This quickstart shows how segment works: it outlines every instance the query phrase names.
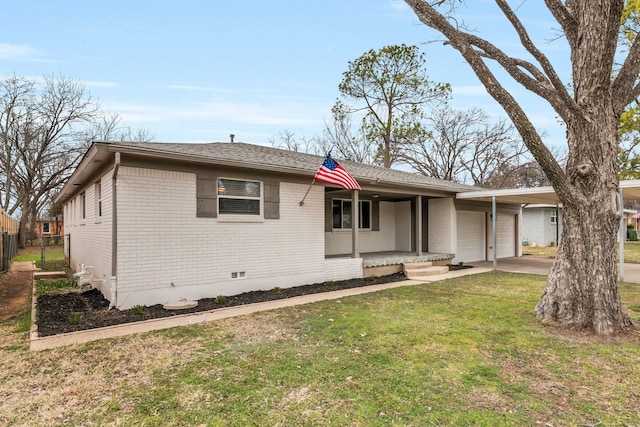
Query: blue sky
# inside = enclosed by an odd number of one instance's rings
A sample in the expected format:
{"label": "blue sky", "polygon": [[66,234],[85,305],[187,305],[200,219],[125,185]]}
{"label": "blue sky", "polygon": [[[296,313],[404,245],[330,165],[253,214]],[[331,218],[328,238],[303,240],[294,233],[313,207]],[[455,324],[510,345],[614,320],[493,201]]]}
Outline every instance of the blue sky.
{"label": "blue sky", "polygon": [[[157,141],[178,142],[227,141],[233,132],[237,141],[265,144],[283,130],[292,132],[298,137],[320,135],[338,94],[337,88],[348,63],[369,50],[393,44],[419,45],[426,54],[430,79],[453,85],[453,106],[459,108],[481,107],[496,119],[506,115],[488,95],[458,53],[440,43],[424,44],[438,35],[422,24],[404,2],[399,0],[245,1],[198,0],[114,0],[107,2],[66,0],[0,0],[4,18],[0,31],[0,74],[38,78],[44,75],[61,75],[84,83],[91,95],[100,99],[104,110],[119,113],[130,127],[147,129]],[[472,0],[473,9],[464,13],[465,21],[509,52],[520,55],[522,50],[514,34],[504,27],[489,0]],[[553,111],[535,97],[514,84],[510,84],[513,93],[526,107],[535,125],[546,132],[549,145],[563,144],[565,131],[557,124]],[[543,42],[554,37],[554,24],[540,1],[521,0],[517,3],[534,38]],[[539,45],[562,69],[567,70],[568,51],[563,40]]]}

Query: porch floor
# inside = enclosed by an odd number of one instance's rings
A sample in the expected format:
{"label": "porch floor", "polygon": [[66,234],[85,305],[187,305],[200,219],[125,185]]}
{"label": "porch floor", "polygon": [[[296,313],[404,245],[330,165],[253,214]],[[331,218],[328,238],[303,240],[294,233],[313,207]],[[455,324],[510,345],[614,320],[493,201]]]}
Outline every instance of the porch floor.
{"label": "porch floor", "polygon": [[[381,252],[375,252],[361,253],[359,257],[363,259],[363,268],[396,265],[405,263],[434,261],[449,260],[453,258],[454,254],[432,253],[424,253],[419,257],[415,252],[403,251],[383,251]],[[341,255],[332,255],[326,257],[328,258],[342,258],[351,256],[351,254],[343,254]]]}

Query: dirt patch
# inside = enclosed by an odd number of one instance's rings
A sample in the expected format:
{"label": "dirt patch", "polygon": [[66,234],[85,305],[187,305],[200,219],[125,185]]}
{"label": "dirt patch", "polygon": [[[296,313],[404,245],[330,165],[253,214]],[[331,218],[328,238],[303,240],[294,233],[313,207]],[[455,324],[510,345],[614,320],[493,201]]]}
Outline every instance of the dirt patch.
{"label": "dirt patch", "polygon": [[[304,295],[388,283],[405,280],[405,276],[401,272],[391,275],[378,277],[346,280],[327,283],[319,283],[295,287],[260,291],[254,291],[226,297],[222,300],[218,298],[210,298],[200,299],[197,307],[181,310],[165,310],[160,304],[143,308],[139,310],[133,309],[126,310],[108,309],[109,303],[97,289],[81,292],[39,296],[37,302],[37,323],[39,336],[45,336],[141,321],[212,310],[222,308],[288,298]],[[75,316],[74,322],[70,319]]]}
{"label": "dirt patch", "polygon": [[32,286],[33,280],[31,271],[12,271],[4,273],[0,279],[0,321],[4,321],[18,316],[25,312],[31,305]]}

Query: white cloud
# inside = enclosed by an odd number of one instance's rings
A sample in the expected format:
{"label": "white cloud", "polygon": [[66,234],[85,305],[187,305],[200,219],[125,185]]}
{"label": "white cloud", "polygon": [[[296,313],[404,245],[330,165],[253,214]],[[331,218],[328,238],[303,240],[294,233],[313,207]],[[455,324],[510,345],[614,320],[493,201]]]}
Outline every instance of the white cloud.
{"label": "white cloud", "polygon": [[15,60],[39,62],[49,62],[42,58],[40,52],[36,49],[27,44],[17,45],[19,44],[0,43],[0,59],[9,60]]}
{"label": "white cloud", "polygon": [[475,85],[471,86],[452,86],[453,96],[480,96],[487,95],[486,88],[482,85]]}

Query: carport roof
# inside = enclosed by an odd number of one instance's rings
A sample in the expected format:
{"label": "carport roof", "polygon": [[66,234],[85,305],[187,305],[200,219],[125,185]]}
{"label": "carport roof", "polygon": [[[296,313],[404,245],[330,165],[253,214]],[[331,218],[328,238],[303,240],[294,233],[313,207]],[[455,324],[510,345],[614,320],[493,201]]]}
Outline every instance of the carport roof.
{"label": "carport roof", "polygon": [[[491,202],[494,196],[497,203],[523,204],[547,204],[556,205],[560,203],[558,198],[552,186],[543,186],[545,187],[512,189],[485,190],[457,193],[456,198],[461,199],[486,201]],[[620,181],[620,186],[625,200],[640,200],[640,180],[629,180],[625,181]]]}

